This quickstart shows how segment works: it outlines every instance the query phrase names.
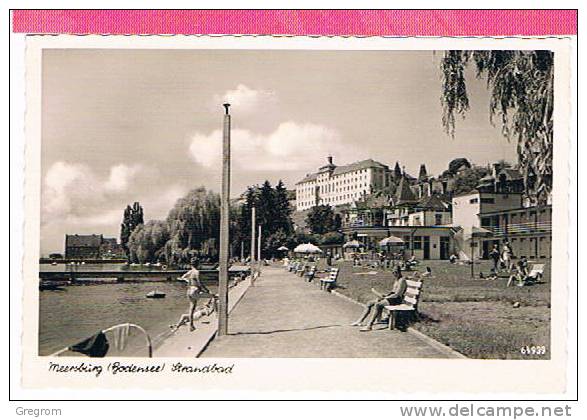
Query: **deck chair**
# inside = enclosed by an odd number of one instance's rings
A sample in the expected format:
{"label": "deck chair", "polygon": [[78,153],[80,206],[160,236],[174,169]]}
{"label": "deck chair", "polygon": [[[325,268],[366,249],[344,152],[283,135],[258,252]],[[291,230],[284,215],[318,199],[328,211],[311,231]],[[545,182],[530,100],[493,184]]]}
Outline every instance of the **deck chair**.
{"label": "deck chair", "polygon": [[531,285],[541,280],[544,274],[544,268],[545,264],[534,264],[531,269],[529,274],[523,278],[520,274],[511,275],[508,281],[507,286],[508,287],[513,284],[514,281],[517,280],[517,286],[522,286]]}
{"label": "deck chair", "polygon": [[525,284],[532,284],[537,282],[541,280],[544,274],[544,268],[545,264],[534,264],[531,269],[529,274],[528,275],[524,280]]}

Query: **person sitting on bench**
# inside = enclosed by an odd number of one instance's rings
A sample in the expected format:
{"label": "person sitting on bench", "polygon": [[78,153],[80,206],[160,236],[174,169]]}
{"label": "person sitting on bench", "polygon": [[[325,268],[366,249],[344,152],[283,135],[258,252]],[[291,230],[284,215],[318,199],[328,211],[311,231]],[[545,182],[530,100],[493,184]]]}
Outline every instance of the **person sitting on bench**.
{"label": "person sitting on bench", "polygon": [[377,295],[377,298],[369,302],[358,320],[351,324],[353,326],[362,326],[364,321],[370,313],[371,315],[367,324],[361,331],[370,331],[376,319],[380,317],[385,306],[390,305],[397,305],[403,303],[403,298],[407,288],[407,284],[401,273],[400,267],[396,267],[393,272],[395,279],[395,281],[391,292],[383,294],[374,289],[371,289],[373,293]]}

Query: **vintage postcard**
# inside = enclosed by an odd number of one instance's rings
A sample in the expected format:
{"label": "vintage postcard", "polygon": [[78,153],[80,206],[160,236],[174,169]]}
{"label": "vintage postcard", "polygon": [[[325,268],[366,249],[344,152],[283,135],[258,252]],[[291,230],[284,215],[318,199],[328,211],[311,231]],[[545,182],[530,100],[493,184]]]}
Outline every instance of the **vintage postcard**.
{"label": "vintage postcard", "polygon": [[570,92],[570,40],[563,38],[418,38],[99,36],[27,36],[26,69],[26,156],[23,369],[23,387],[53,387],[241,389],[307,391],[424,392],[564,392],[566,379],[568,179]]}

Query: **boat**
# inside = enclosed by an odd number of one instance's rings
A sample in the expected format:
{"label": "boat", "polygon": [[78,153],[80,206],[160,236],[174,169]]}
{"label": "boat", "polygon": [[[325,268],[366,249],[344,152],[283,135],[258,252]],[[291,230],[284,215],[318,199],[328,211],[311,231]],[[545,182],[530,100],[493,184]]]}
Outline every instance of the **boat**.
{"label": "boat", "polygon": [[41,280],[39,284],[39,290],[42,291],[51,290],[55,291],[59,291],[66,290],[63,288],[70,284],[66,281],[45,280]]}
{"label": "boat", "polygon": [[165,298],[166,296],[166,294],[157,290],[156,290],[149,292],[146,296],[147,298],[156,299]]}

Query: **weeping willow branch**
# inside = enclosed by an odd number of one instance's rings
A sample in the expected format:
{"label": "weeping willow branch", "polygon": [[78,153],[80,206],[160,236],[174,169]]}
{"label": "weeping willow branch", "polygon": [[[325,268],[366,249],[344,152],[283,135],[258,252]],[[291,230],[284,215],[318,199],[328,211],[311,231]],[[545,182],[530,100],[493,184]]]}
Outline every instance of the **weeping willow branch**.
{"label": "weeping willow branch", "polygon": [[446,51],[441,63],[442,81],[442,91],[441,100],[443,108],[442,122],[447,134],[454,137],[456,126],[456,116],[464,118],[469,108],[469,101],[465,77],[466,68],[471,64],[475,65],[477,78],[485,78],[490,93],[489,110],[490,120],[493,124],[499,118],[502,133],[506,139],[516,140],[519,165],[524,178],[527,198],[533,203],[540,204],[546,202],[552,190],[552,174],[554,79],[554,56],[552,51]]}

